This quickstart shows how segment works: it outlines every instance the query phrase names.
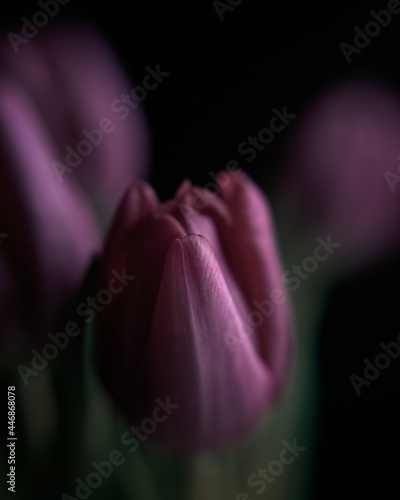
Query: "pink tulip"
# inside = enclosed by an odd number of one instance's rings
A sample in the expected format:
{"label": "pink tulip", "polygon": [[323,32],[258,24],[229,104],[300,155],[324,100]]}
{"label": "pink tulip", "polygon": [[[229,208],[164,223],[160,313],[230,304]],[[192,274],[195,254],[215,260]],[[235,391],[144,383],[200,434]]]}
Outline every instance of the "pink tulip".
{"label": "pink tulip", "polygon": [[161,204],[151,187],[143,183],[133,184],[123,199],[109,233],[101,263],[98,290],[115,288],[115,276],[128,276],[124,289],[114,293],[112,300],[97,316],[96,347],[96,361],[101,380],[117,406],[133,424],[139,425],[144,418],[151,417],[157,399],[179,405],[165,421],[158,424],[154,439],[173,448],[184,450],[219,446],[240,438],[252,429],[281,393],[288,376],[292,346],[291,322],[286,293],[283,285],[270,208],[261,190],[243,173],[221,173],[218,178],[218,194],[183,183],[173,200]]}
{"label": "pink tulip", "polygon": [[[54,147],[51,163],[58,162],[73,170],[64,174],[60,168],[58,178],[53,166],[54,175],[70,188],[83,190],[96,210],[102,229],[106,228],[128,182],[134,178],[143,178],[146,174],[149,162],[149,142],[148,131],[142,106],[129,110],[127,115],[113,112],[112,104],[122,94],[129,94],[133,86],[125,74],[114,53],[98,31],[90,25],[75,22],[71,24],[53,24],[42,31],[26,45],[19,46],[20,52],[16,55],[7,39],[0,49],[0,64],[5,74],[15,78],[23,84],[34,102]],[[82,132],[99,128],[100,121],[109,118],[114,129],[103,137],[98,146],[93,146],[92,152],[81,161],[76,167],[70,167],[66,162],[66,156],[71,149],[77,152],[77,145],[88,137]]]}
{"label": "pink tulip", "polygon": [[358,77],[343,79],[324,89],[304,111],[300,117],[285,155],[278,196],[288,195],[292,201],[293,212],[302,214],[302,219],[311,222],[314,233],[329,234],[343,245],[340,252],[345,267],[371,263],[388,255],[400,246],[400,233],[398,221],[400,206],[400,177],[399,173],[400,137],[400,96],[392,87],[376,80]]}
{"label": "pink tulip", "polygon": [[133,178],[141,177],[146,169],[148,146],[147,131],[141,109],[136,109],[123,121],[114,118],[115,131],[104,136],[103,140],[83,162],[60,179],[53,166],[54,160],[65,164],[66,146],[76,147],[77,142],[84,139],[81,130],[98,128],[101,119],[112,118],[111,102],[123,92],[129,92],[132,85],[123,73],[108,47],[93,29],[81,26],[64,27],[46,30],[21,48],[17,56],[8,44],[0,48],[0,65],[2,69],[0,84],[0,183],[2,191],[0,198],[0,232],[9,234],[0,244],[0,281],[1,315],[0,338],[15,341],[14,334],[27,332],[33,342],[45,338],[80,286],[94,256],[99,252],[104,233],[121,195]]}
{"label": "pink tulip", "polygon": [[[18,317],[26,321],[35,333],[48,334],[42,329],[50,327],[65,300],[69,298],[82,279],[94,254],[99,250],[100,242],[99,232],[84,194],[77,189],[67,189],[57,181],[50,166],[54,151],[49,140],[48,133],[23,89],[14,82],[4,81],[0,82],[0,148],[1,156],[0,183],[2,190],[0,201],[0,223],[9,235],[2,243],[0,249],[1,260],[9,266],[5,274],[9,278],[1,281],[2,295],[6,296]],[[2,328],[13,329],[15,325],[2,323]]]}

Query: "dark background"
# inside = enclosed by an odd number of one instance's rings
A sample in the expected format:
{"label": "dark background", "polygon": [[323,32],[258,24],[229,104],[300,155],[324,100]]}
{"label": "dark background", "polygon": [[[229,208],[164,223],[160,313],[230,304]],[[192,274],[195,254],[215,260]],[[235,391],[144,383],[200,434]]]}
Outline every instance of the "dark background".
{"label": "dark background", "polygon": [[[382,77],[400,89],[399,55],[400,15],[392,16],[392,22],[358,55],[353,55],[351,64],[347,63],[339,47],[342,40],[352,44],[355,26],[363,28],[370,19],[369,11],[387,8],[387,2],[323,2],[317,7],[284,2],[280,5],[246,0],[229,12],[221,22],[210,0],[192,3],[152,2],[80,2],[72,0],[69,4],[61,7],[57,19],[87,19],[101,29],[115,50],[133,81],[139,84],[145,74],[145,67],[158,65],[171,74],[144,102],[152,137],[152,163],[151,180],[162,200],[170,197],[185,176],[202,185],[210,181],[208,171],[221,171],[229,160],[234,159],[269,193],[290,131],[290,126],[248,165],[237,151],[238,144],[268,124],[274,107],[298,114],[317,91],[339,76],[364,73]],[[322,406],[319,422],[318,457],[314,472],[314,498],[374,495],[386,498],[392,489],[397,490],[399,430],[399,389],[400,357],[357,397],[348,380],[351,373],[362,374],[364,357],[372,360],[380,352],[379,343],[393,341],[399,332],[397,314],[400,271],[397,257],[374,268],[341,280],[332,292],[320,336],[320,379]],[[21,26],[20,18],[25,15],[29,18],[38,10],[37,2],[20,2],[16,5],[3,5],[1,22],[4,29]]]}

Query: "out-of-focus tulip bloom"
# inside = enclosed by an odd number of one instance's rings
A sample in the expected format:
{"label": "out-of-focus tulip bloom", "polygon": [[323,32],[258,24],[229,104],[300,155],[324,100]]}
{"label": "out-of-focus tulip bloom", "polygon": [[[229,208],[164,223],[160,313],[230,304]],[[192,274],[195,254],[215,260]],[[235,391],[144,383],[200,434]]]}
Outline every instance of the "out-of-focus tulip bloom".
{"label": "out-of-focus tulip bloom", "polygon": [[154,439],[175,449],[193,449],[223,445],[242,436],[254,426],[264,412],[275,402],[287,379],[291,356],[292,339],[290,311],[281,277],[281,269],[269,205],[260,189],[243,173],[221,173],[218,179],[218,194],[184,182],[173,200],[160,204],[151,187],[144,183],[134,184],[125,195],[109,233],[101,263],[98,290],[116,288],[115,276],[129,275],[125,289],[114,294],[112,302],[99,313],[96,335],[96,363],[102,381],[117,406],[132,423],[138,424],[147,417],[151,417],[157,399],[179,405],[165,422],[158,423]]}
{"label": "out-of-focus tulip bloom", "polygon": [[398,220],[400,205],[400,179],[398,169],[400,150],[400,100],[398,94],[387,85],[369,78],[354,77],[339,81],[325,89],[304,112],[298,122],[286,152],[280,180],[280,189],[277,196],[289,195],[293,203],[293,210],[298,211],[311,222],[315,231],[330,235],[342,244],[340,253],[345,267],[371,263],[399,247],[400,235]]}
{"label": "out-of-focus tulip bloom", "polygon": [[19,54],[15,54],[7,40],[0,49],[0,67],[5,74],[22,82],[35,104],[54,148],[52,160],[70,167],[66,162],[67,146],[76,152],[78,143],[88,138],[83,132],[98,129],[101,121],[108,118],[114,128],[112,132],[103,134],[103,138],[87,157],[81,156],[82,160],[71,172],[60,175],[62,183],[75,190],[77,186],[86,193],[93,207],[97,210],[102,228],[106,228],[129,180],[145,177],[149,159],[149,137],[143,110],[139,104],[135,109],[128,108],[126,114],[116,113],[112,108],[113,102],[123,94],[130,94],[133,85],[127,77],[113,52],[99,32],[88,24],[75,23],[49,26],[26,45],[21,45]]}
{"label": "out-of-focus tulip bloom", "polygon": [[[148,148],[145,123],[140,109],[135,110],[123,121],[112,117],[111,102],[124,91],[129,92],[132,87],[100,36],[88,28],[71,26],[47,31],[32,39],[17,56],[9,45],[2,47],[0,53],[1,78],[0,83],[0,182],[2,193],[0,197],[0,232],[9,234],[0,244],[0,268],[2,272],[0,283],[0,295],[2,299],[0,337],[12,338],[12,333],[24,331],[37,341],[45,337],[81,283],[95,254],[100,250],[104,232],[120,196],[132,179],[144,175]],[[83,139],[82,130],[98,129],[100,119],[112,118],[116,130],[105,136],[102,141],[72,172],[63,174],[61,183],[53,166],[54,160],[65,164],[66,146],[74,147]]]}
{"label": "out-of-focus tulip bloom", "polygon": [[[1,281],[0,286],[7,306],[6,311],[9,321],[2,323],[1,328],[10,331],[23,325],[14,324],[15,318],[22,318],[35,333],[45,327],[49,327],[63,303],[77,287],[86,272],[93,254],[99,250],[100,243],[99,232],[85,196],[78,190],[67,189],[59,183],[52,170],[51,163],[55,151],[48,139],[48,133],[23,89],[14,82],[2,80],[0,84],[0,182],[2,193],[0,200],[0,227],[7,229],[8,236],[0,246],[0,256],[6,279]],[[49,331],[41,331],[45,335]]]}

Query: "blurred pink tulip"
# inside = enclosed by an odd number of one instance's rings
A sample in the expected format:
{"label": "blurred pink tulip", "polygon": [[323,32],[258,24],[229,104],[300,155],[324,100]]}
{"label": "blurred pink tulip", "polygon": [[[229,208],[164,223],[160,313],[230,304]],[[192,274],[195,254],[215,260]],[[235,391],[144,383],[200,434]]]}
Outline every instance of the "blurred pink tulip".
{"label": "blurred pink tulip", "polygon": [[[25,317],[35,330],[50,326],[61,305],[78,286],[94,254],[99,249],[100,241],[98,229],[83,193],[78,190],[67,189],[58,182],[50,165],[54,149],[48,139],[48,133],[23,89],[15,83],[3,80],[0,84],[0,148],[1,156],[0,183],[2,190],[0,201],[0,214],[1,227],[7,228],[9,235],[1,247],[1,259],[9,264],[8,274],[13,286],[2,280],[3,295],[8,295],[14,315]],[[10,297],[12,288],[16,295],[12,301]],[[11,323],[2,327],[13,328]]]}
{"label": "blurred pink tulip", "polygon": [[[0,281],[1,317],[0,337],[13,341],[12,333],[26,331],[32,339],[39,340],[44,338],[81,284],[93,257],[99,252],[104,233],[121,195],[131,180],[145,175],[148,156],[147,127],[141,110],[136,108],[124,122],[112,117],[111,102],[123,92],[133,88],[100,35],[91,28],[72,25],[46,31],[31,40],[17,56],[8,44],[0,49],[0,183],[2,191],[0,198],[0,232],[9,234],[0,246],[0,269],[3,275]],[[55,160],[65,164],[66,146],[74,147],[83,138],[82,129],[93,130],[104,117],[115,121],[115,131],[103,137],[103,141],[70,173],[63,174],[61,181],[52,165]]]}
{"label": "blurred pink tulip", "polygon": [[400,236],[398,217],[400,206],[400,185],[390,185],[390,180],[399,175],[398,169],[400,150],[400,97],[389,85],[368,78],[354,77],[341,80],[325,89],[304,112],[298,122],[285,156],[281,177],[279,196],[289,196],[292,200],[294,212],[300,209],[303,219],[311,222],[315,231],[330,235],[342,244],[341,254],[345,266],[351,266],[369,264],[388,255],[399,248]]}
{"label": "blurred pink tulip", "polygon": [[[101,263],[98,290],[115,287],[115,276],[128,276],[125,289],[113,295],[112,302],[99,313],[96,335],[96,363],[101,379],[117,406],[132,423],[139,424],[143,418],[150,417],[157,398],[179,406],[166,421],[158,424],[155,440],[176,449],[189,450],[223,445],[241,437],[253,427],[281,393],[289,373],[292,345],[291,316],[282,279],[270,208],[262,192],[244,173],[224,173],[218,176],[218,195],[205,189],[194,187],[187,181],[183,183],[173,200],[161,204],[151,187],[143,183],[134,184],[123,199],[109,233]],[[278,305],[261,313],[254,303],[263,307],[278,294],[281,298]]]}
{"label": "blurred pink tulip", "polygon": [[[126,188],[128,180],[146,176],[149,160],[149,134],[143,110],[139,105],[124,118],[112,111],[112,103],[123,93],[130,93],[133,86],[125,74],[114,53],[94,27],[81,23],[51,25],[25,45],[20,46],[20,52],[16,55],[7,41],[0,50],[0,66],[5,74],[18,80],[24,85],[34,103],[54,148],[51,160],[66,165],[67,146],[76,151],[77,143],[88,138],[81,131],[99,129],[100,121],[108,118],[115,127],[113,131],[104,135],[101,143],[74,168],[72,172],[60,175],[62,182],[74,190],[78,185],[86,194],[92,205],[98,211],[98,220],[103,229],[107,227],[118,202]],[[57,181],[56,169],[54,173]]]}

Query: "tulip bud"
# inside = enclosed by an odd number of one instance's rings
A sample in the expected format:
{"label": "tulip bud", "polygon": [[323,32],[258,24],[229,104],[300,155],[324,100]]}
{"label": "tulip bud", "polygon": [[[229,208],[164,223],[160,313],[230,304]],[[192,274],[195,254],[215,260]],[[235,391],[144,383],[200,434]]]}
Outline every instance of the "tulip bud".
{"label": "tulip bud", "polygon": [[[158,424],[151,438],[176,449],[195,449],[219,446],[240,438],[255,425],[281,394],[287,380],[291,358],[292,338],[290,310],[283,281],[270,210],[263,194],[245,174],[224,173],[223,183],[219,177],[217,193],[183,183],[173,200],[161,204],[149,185],[134,183],[123,199],[110,230],[101,261],[98,288],[105,288],[113,273],[123,271],[134,278],[121,293],[115,294],[111,302],[98,317],[95,339],[95,360],[100,379],[116,405],[133,425],[152,415],[155,400],[169,400],[176,406],[166,420]],[[260,311],[255,304],[264,304],[270,300],[274,308]]]}

